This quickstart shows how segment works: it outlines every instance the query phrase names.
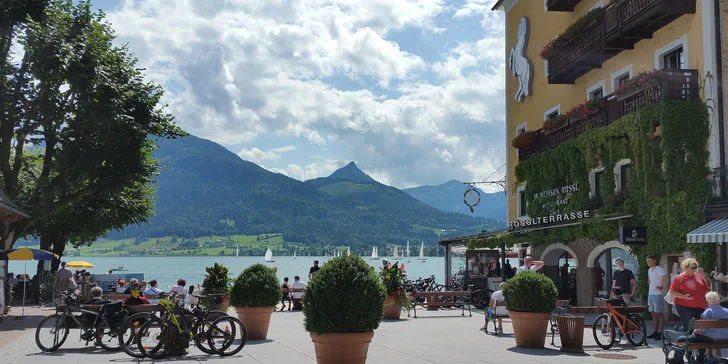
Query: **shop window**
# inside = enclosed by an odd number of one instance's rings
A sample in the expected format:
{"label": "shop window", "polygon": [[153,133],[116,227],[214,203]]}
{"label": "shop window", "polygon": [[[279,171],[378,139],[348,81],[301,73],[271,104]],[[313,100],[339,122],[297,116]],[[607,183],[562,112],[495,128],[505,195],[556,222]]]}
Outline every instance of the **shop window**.
{"label": "shop window", "polygon": [[683,47],[680,47],[668,53],[663,56],[663,63],[665,69],[683,69],[685,68]]}
{"label": "shop window", "polygon": [[625,264],[625,269],[629,269],[636,275],[638,271],[639,267],[637,259],[628,252],[619,248],[611,248],[603,252],[596,258],[594,266],[595,274],[595,297],[608,297],[612,286],[613,274],[618,269],[615,263],[617,259],[622,259]]}

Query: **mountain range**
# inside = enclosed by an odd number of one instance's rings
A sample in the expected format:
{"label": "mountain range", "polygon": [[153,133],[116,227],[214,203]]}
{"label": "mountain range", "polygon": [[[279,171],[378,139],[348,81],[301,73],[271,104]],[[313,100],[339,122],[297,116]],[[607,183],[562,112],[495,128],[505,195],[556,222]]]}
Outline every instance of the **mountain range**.
{"label": "mountain range", "polygon": [[478,188],[481,197],[480,201],[472,213],[468,207],[464,204],[463,199],[467,186],[461,182],[456,180],[452,180],[445,183],[434,186],[423,186],[404,189],[403,191],[423,202],[444,211],[461,213],[501,221],[505,221],[506,217],[506,204],[507,202],[505,192],[486,193]]}
{"label": "mountain range", "polygon": [[443,237],[503,228],[503,223],[495,220],[437,209],[396,188],[379,183],[362,171],[352,162],[328,176],[303,182],[267,170],[251,162],[242,159],[219,144],[193,136],[178,139],[162,139],[157,141],[159,147],[153,154],[165,167],[156,181],[156,203],[155,214],[148,223],[112,232],[108,238],[153,237],[177,236],[182,238],[221,235],[282,233],[285,241],[307,244],[366,246],[390,243],[403,244],[409,239],[421,240],[428,244],[434,244]]}

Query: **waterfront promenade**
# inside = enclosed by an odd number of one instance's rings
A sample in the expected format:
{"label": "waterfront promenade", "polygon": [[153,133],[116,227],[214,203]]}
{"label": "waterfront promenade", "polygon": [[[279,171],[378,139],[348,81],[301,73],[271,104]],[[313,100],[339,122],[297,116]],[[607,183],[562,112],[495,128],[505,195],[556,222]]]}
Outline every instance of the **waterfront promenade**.
{"label": "waterfront promenade", "polygon": [[[474,312],[472,317],[462,317],[459,310],[418,311],[418,319],[406,318],[396,322],[384,321],[377,330],[370,346],[368,363],[396,363],[400,364],[431,363],[492,363],[496,364],[513,363],[526,364],[549,363],[571,364],[614,363],[616,358],[608,359],[598,358],[604,354],[617,354],[621,359],[643,364],[664,363],[664,357],[657,341],[648,340],[648,347],[635,348],[623,341],[607,351],[599,349],[594,342],[590,328],[586,327],[584,339],[584,353],[574,354],[560,352],[558,334],[555,347],[551,346],[549,337],[545,349],[516,349],[509,320],[504,321],[504,335],[497,337],[479,330],[483,323],[483,314]],[[169,361],[189,363],[203,362],[218,363],[236,362],[249,363],[293,363],[298,364],[315,363],[314,347],[307,332],[303,328],[303,313],[286,311],[273,313],[268,341],[249,341],[240,354],[225,358],[203,354],[194,348],[188,356]],[[94,347],[84,347],[79,341],[78,330],[72,330],[64,346],[55,353],[43,353],[36,347],[33,336],[38,320],[18,321],[9,316],[0,325],[0,364],[20,363],[51,364],[82,363],[86,364],[107,363],[132,363],[138,361],[121,352],[111,353]],[[26,315],[40,317],[52,313],[52,309],[26,308]]]}

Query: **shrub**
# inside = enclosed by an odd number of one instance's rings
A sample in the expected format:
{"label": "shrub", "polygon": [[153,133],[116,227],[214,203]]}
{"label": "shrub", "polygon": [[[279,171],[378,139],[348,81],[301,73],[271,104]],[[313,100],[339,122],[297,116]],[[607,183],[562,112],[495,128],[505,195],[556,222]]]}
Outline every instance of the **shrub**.
{"label": "shrub", "polygon": [[357,256],[350,255],[335,258],[323,265],[319,271],[315,273],[305,289],[303,297],[303,311],[305,318],[304,324],[307,331],[318,333],[351,333],[368,332],[377,328],[383,315],[383,304],[386,292],[378,276],[363,259]]}
{"label": "shrub", "polygon": [[404,265],[397,262],[398,263],[388,265],[380,268],[380,275],[385,291],[386,295],[394,298],[394,304],[401,308],[410,309],[411,303],[409,296],[405,289],[407,282],[408,282]]}
{"label": "shrub", "polygon": [[276,275],[272,269],[262,264],[255,264],[245,269],[236,279],[230,292],[230,302],[233,307],[274,307],[282,299],[281,285]]}
{"label": "shrub", "polygon": [[558,295],[558,291],[555,285],[551,279],[541,274],[530,271],[525,271],[518,274],[504,283],[502,290],[504,295],[506,306],[509,311],[520,312],[543,313],[549,313],[553,311]]}

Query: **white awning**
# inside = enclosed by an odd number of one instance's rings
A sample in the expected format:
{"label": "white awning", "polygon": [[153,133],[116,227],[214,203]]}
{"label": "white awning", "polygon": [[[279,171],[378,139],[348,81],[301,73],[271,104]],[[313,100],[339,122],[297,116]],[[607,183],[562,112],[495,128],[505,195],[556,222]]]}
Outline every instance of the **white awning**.
{"label": "white awning", "polygon": [[687,243],[723,243],[728,242],[728,219],[716,219],[698,228],[687,234]]}

